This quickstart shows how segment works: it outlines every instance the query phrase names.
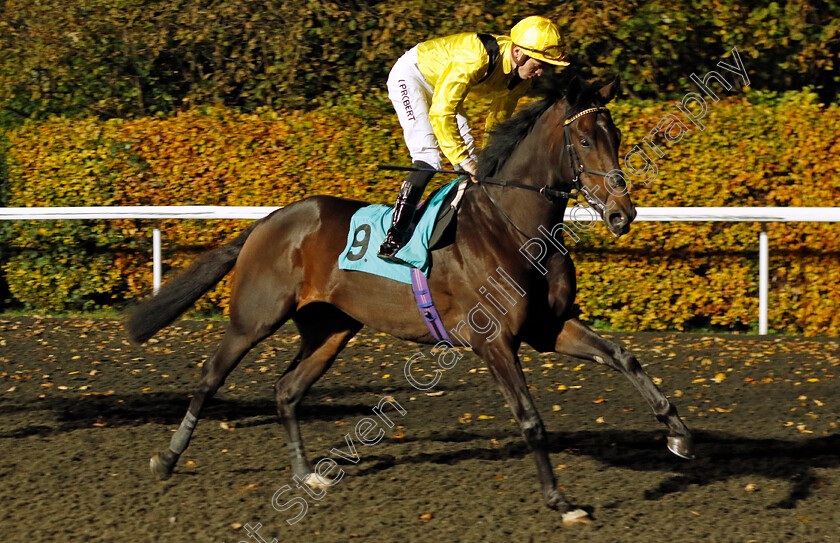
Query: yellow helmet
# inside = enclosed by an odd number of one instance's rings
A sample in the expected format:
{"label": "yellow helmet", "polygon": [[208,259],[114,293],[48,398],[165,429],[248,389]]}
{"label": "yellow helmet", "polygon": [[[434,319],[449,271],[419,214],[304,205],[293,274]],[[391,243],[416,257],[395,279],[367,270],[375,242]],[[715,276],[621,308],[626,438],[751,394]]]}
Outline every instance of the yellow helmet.
{"label": "yellow helmet", "polygon": [[513,43],[528,52],[528,56],[544,62],[559,66],[567,66],[570,64],[563,60],[564,54],[560,45],[560,35],[558,27],[547,18],[539,16],[529,16],[517,23],[511,30],[510,35]]}

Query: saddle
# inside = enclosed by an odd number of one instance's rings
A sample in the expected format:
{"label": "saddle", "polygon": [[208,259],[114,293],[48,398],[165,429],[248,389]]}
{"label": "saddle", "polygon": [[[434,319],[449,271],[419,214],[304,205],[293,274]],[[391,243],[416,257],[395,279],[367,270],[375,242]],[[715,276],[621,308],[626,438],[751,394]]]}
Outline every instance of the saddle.
{"label": "saddle", "polygon": [[[441,205],[437,210],[433,229],[429,239],[429,251],[435,250],[453,243],[457,220],[457,211],[462,193],[462,186],[466,188],[466,180],[456,186],[456,190],[449,190],[443,198]],[[438,192],[447,187],[442,187],[432,192],[430,196],[419,204],[415,212],[410,231],[412,235],[416,224],[420,221],[427,208],[427,204]]]}
{"label": "saddle", "polygon": [[427,277],[432,265],[432,252],[454,242],[457,219],[457,207],[469,181],[465,176],[460,178],[435,191],[416,208],[409,231],[411,238],[397,254],[403,263],[393,262],[379,258],[371,247],[376,248],[381,244],[392,222],[393,208],[373,205],[361,208],[352,216],[346,245],[339,258],[339,268],[343,270],[367,272],[411,285],[418,308],[431,334],[436,340],[452,343],[433,303]]}

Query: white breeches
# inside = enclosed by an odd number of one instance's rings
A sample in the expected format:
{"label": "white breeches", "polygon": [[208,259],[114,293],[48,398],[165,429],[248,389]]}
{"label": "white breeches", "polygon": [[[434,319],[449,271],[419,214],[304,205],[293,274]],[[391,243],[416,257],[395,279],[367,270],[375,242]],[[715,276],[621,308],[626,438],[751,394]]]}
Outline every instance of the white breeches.
{"label": "white breeches", "polygon": [[[422,161],[437,169],[442,168],[442,154],[432,128],[428,113],[434,91],[419,70],[417,55],[417,45],[399,59],[390,72],[387,83],[388,95],[396,111],[412,161]],[[475,157],[475,143],[466,117],[462,111],[457,111],[456,116],[458,128],[471,157]]]}

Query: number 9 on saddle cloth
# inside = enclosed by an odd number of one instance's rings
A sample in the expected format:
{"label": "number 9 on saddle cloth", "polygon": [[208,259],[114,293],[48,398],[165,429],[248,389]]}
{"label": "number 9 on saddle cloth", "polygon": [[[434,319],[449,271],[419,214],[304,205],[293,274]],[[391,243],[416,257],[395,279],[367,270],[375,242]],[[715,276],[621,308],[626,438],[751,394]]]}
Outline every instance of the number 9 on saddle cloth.
{"label": "number 9 on saddle cloth", "polygon": [[408,284],[412,284],[411,268],[416,267],[427,277],[432,265],[430,250],[447,245],[453,241],[457,212],[456,207],[452,205],[457,195],[459,182],[468,183],[468,177],[460,177],[432,193],[429,198],[418,206],[407,229],[409,240],[396,254],[397,262],[382,259],[377,256],[377,249],[385,239],[388,230],[393,224],[393,208],[381,205],[372,205],[361,208],[352,216],[346,246],[339,257],[339,269],[360,271],[377,275]]}

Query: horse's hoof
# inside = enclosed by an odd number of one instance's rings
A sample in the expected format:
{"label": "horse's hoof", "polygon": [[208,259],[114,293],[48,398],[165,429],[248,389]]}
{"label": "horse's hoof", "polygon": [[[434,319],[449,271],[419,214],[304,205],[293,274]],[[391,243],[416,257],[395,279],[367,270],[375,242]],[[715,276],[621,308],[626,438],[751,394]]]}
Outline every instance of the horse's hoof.
{"label": "horse's hoof", "polygon": [[587,512],[581,509],[577,509],[563,513],[562,518],[563,524],[566,526],[571,526],[577,524],[587,524],[592,522],[592,519]]}
{"label": "horse's hoof", "polygon": [[311,488],[318,490],[326,489],[333,484],[334,484],[334,480],[322,476],[320,477],[314,473],[310,473],[304,479],[303,477],[303,482]]}
{"label": "horse's hoof", "polygon": [[157,453],[150,458],[150,471],[160,480],[165,480],[170,478],[172,474],[172,467],[167,465],[161,458],[161,454]]}
{"label": "horse's hoof", "polygon": [[667,448],[674,454],[685,459],[694,459],[693,449],[693,445],[691,437],[687,436],[669,436],[667,440]]}

